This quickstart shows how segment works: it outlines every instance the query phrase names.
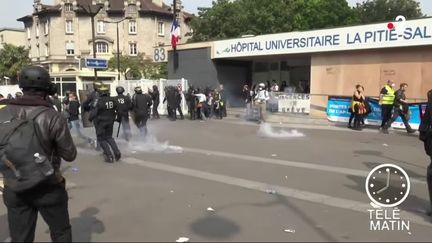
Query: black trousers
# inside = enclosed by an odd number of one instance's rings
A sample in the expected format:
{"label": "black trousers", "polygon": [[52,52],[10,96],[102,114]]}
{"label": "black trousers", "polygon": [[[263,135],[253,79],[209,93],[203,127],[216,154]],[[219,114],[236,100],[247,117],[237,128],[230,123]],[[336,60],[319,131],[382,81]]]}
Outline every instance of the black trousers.
{"label": "black trousers", "polygon": [[391,119],[392,115],[393,105],[381,105],[382,116],[382,120],[381,127],[384,127],[387,122]]}
{"label": "black trousers", "polygon": [[386,129],[388,129],[395,120],[400,116],[404,124],[407,131],[413,130],[412,129],[405,116],[401,109],[397,108],[394,108],[394,111],[392,116],[390,120],[385,124],[383,128]]}
{"label": "black trousers", "polygon": [[160,117],[158,111],[159,101],[156,102],[156,100],[153,104],[152,110],[153,116],[153,118],[159,119]]}
{"label": "black trousers", "polygon": [[429,158],[431,158],[431,162],[427,169],[427,182],[429,195],[431,208],[430,209],[432,212],[432,156]]}
{"label": "black trousers", "polygon": [[120,156],[121,154],[115,141],[112,136],[113,134],[113,130],[114,120],[97,120],[95,124],[96,126],[96,133],[98,142],[103,150],[105,156],[112,157],[113,157],[111,150],[111,148],[115,156]]}
{"label": "black trousers", "polygon": [[194,103],[189,103],[189,108],[188,106],[189,110],[190,118],[191,120],[195,120],[197,117],[196,107]]}
{"label": "black trousers", "polygon": [[176,108],[177,107],[168,105],[167,108],[168,114],[168,118],[173,121],[177,120],[176,119]]}
{"label": "black trousers", "polygon": [[135,124],[143,135],[146,136],[148,132],[147,127],[146,125],[148,120],[148,116],[144,115],[136,114],[134,118],[135,120],[134,119]]}
{"label": "black trousers", "polygon": [[35,232],[38,214],[39,212],[49,227],[51,238],[53,242],[72,242],[72,231],[69,219],[68,206],[68,196],[64,182],[56,185],[46,184],[42,184],[28,191],[18,194],[5,187],[3,195],[4,204],[6,205],[8,214],[8,220],[10,236],[12,242],[33,242],[35,237]]}
{"label": "black trousers", "polygon": [[176,116],[176,112],[178,109],[181,119],[184,119],[183,112],[182,111],[181,104],[178,104],[175,111],[174,112],[174,116]]}
{"label": "black trousers", "polygon": [[227,117],[226,102],[224,99],[223,103],[224,104],[220,106],[221,118],[223,117]]}

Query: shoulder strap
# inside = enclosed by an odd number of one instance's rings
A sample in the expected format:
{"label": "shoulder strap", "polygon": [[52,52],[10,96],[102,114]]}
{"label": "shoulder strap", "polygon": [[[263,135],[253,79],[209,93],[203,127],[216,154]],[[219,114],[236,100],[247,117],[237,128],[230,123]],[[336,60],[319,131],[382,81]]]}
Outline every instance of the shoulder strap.
{"label": "shoulder strap", "polygon": [[38,107],[36,108],[27,115],[26,118],[29,120],[33,120],[37,118],[41,113],[50,109],[51,108],[45,107]]}

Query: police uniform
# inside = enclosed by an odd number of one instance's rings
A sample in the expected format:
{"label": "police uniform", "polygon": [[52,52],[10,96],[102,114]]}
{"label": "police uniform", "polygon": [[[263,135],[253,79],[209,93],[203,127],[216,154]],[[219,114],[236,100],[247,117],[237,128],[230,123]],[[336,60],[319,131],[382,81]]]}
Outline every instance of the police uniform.
{"label": "police uniform", "polygon": [[119,116],[121,117],[121,124],[126,141],[129,141],[131,137],[131,130],[129,120],[129,112],[132,108],[132,102],[130,97],[123,94],[124,92],[124,88],[122,87],[117,87],[116,91],[117,91],[118,95],[116,99],[118,103]]}
{"label": "police uniform", "polygon": [[175,91],[176,88],[172,86],[168,86],[165,91],[165,97],[163,103],[166,101],[167,101],[167,106],[168,116],[170,120],[175,121],[176,119],[176,113],[177,101]]}
{"label": "police uniform", "polygon": [[429,216],[431,216],[432,208],[432,91],[431,89],[428,93],[428,102],[425,113],[423,115],[419,129],[420,135],[420,140],[422,140],[424,144],[424,148],[426,153],[430,158],[430,163],[427,169],[427,182],[429,194],[431,209],[430,213],[429,211]]}
{"label": "police uniform", "polygon": [[[68,194],[65,187],[65,180],[61,173],[60,167],[61,159],[70,162],[76,159],[77,151],[71,136],[65,120],[54,109],[50,109],[51,105],[48,101],[48,95],[52,95],[54,87],[50,80],[49,72],[40,67],[36,66],[30,66],[22,69],[19,79],[19,87],[23,89],[24,95],[22,98],[13,100],[4,100],[0,101],[0,122],[4,122],[6,118],[11,114],[28,114],[42,106],[48,108],[38,115],[34,120],[39,130],[38,137],[45,153],[52,155],[50,161],[54,170],[54,174],[41,183],[27,190],[18,193],[9,188],[7,180],[5,182],[5,186],[3,194],[3,201],[7,209],[9,229],[9,234],[11,238],[11,242],[33,242],[35,237],[35,231],[39,212],[50,228],[50,234],[53,242],[72,242],[72,235],[68,209]],[[34,90],[40,91],[37,93],[33,93]],[[43,90],[46,95],[41,95]],[[5,224],[1,228],[7,228]]]}
{"label": "police uniform", "polygon": [[388,84],[387,84],[380,92],[382,96],[381,101],[380,99],[382,114],[382,119],[381,128],[391,119],[392,113],[395,97],[395,92],[393,88]]}
{"label": "police uniform", "polygon": [[411,128],[406,115],[409,111],[409,109],[408,104],[405,103],[400,100],[406,100],[405,91],[401,89],[399,89],[395,94],[395,100],[394,105],[393,114],[390,120],[384,125],[383,130],[384,133],[388,133],[387,130],[391,125],[399,116],[402,120],[408,133],[413,133],[416,131]]}
{"label": "police uniform", "polygon": [[[121,157],[121,154],[115,141],[113,138],[113,128],[115,120],[119,121],[120,115],[119,117],[118,104],[116,98],[109,96],[108,91],[108,87],[100,87],[100,97],[95,100],[95,105],[89,119],[93,121],[95,126],[97,138],[99,144],[103,151],[105,160],[107,162],[119,161]],[[113,150],[114,154],[112,154],[111,149]]]}
{"label": "police uniform", "polygon": [[134,121],[136,125],[139,129],[142,134],[147,135],[147,126],[146,128],[147,121],[150,115],[150,109],[152,105],[152,100],[151,96],[147,94],[143,94],[141,89],[139,88],[135,90],[136,93],[132,99],[134,116]]}
{"label": "police uniform", "polygon": [[181,106],[182,99],[182,95],[180,90],[178,88],[175,92],[176,105],[176,109],[174,109],[174,114],[176,117],[176,110],[178,110],[182,121],[184,118]]}

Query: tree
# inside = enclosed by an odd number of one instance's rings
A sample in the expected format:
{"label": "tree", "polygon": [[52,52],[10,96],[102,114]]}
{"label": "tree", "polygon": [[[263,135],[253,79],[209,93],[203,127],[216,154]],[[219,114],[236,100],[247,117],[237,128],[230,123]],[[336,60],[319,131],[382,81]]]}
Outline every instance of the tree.
{"label": "tree", "polygon": [[[162,63],[155,63],[150,59],[146,59],[142,53],[140,53],[136,56],[128,56],[120,55],[120,73],[128,80],[135,80],[143,78],[150,79],[154,79],[167,78],[167,69],[166,64]],[[115,56],[110,59],[108,63],[109,69],[114,71],[117,70],[117,57]]]}
{"label": "tree", "polygon": [[360,19],[361,23],[366,24],[370,23],[379,22],[394,21],[398,15],[402,15],[408,19],[418,18],[425,17],[421,10],[419,2],[414,0],[368,0],[357,4],[356,10]]}
{"label": "tree", "polygon": [[[129,80],[136,79],[141,79],[142,75],[141,74],[140,68],[142,64],[143,57],[142,53],[137,56],[128,56],[120,55],[120,74]],[[113,71],[117,70],[117,56],[113,56],[109,61],[108,64],[108,68]]]}
{"label": "tree", "polygon": [[0,79],[3,79],[5,76],[9,78],[13,84],[16,84],[18,80],[18,75],[22,68],[30,63],[29,52],[25,47],[21,46],[17,46],[10,44],[4,44],[2,49],[0,49]]}
{"label": "tree", "polygon": [[214,1],[212,8],[200,9],[198,16],[191,21],[191,27],[193,31],[190,42],[230,38],[235,38],[245,35],[257,35],[287,32],[299,30],[306,30],[355,24],[359,22],[355,10],[349,6],[346,0],[239,0],[235,1],[223,0]]}

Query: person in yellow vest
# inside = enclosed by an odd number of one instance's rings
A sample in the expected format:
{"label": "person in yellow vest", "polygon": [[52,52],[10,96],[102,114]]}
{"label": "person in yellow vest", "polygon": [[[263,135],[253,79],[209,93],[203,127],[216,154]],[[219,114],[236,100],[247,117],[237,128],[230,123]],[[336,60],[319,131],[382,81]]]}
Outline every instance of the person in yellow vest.
{"label": "person in yellow vest", "polygon": [[383,128],[385,124],[389,121],[392,115],[392,112],[394,104],[395,97],[395,93],[394,86],[395,88],[395,83],[389,80],[388,79],[387,83],[382,89],[380,93],[380,101],[382,117],[382,121],[380,129],[381,128]]}

